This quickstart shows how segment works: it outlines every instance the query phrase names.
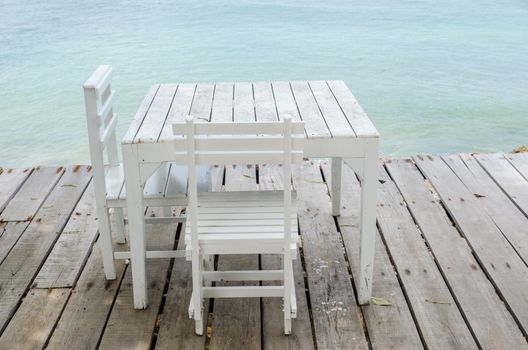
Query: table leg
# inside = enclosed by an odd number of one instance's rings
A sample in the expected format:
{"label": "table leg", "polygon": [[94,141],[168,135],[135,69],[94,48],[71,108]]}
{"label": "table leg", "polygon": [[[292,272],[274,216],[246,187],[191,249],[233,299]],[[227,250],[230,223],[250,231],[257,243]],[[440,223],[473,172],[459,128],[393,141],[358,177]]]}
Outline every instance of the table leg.
{"label": "table leg", "polygon": [[331,185],[332,207],[332,216],[340,216],[341,198],[341,189],[342,167],[342,158],[338,157],[331,158],[331,174],[332,178]]}
{"label": "table leg", "polygon": [[143,184],[140,177],[139,163],[133,149],[133,145],[123,145],[123,154],[125,181],[127,196],[127,210],[129,229],[129,236],[131,256],[131,263],[133,282],[133,287],[134,305],[135,309],[142,309],[147,308],[146,268],[145,222],[144,221]]}
{"label": "table leg", "polygon": [[372,279],[375,248],[376,228],[376,212],[378,180],[378,143],[376,139],[366,144],[366,156],[363,163],[363,169],[361,189],[361,202],[360,225],[361,234],[360,239],[360,269],[358,283],[358,300],[359,304],[369,304],[372,291]]}

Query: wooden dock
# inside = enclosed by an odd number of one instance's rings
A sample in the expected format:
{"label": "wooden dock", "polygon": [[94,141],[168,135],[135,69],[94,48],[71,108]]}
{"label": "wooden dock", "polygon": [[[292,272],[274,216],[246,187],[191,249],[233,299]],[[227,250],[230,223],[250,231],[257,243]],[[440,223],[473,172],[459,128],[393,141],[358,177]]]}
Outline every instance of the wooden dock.
{"label": "wooden dock", "polygon": [[[298,213],[303,246],[295,267],[299,316],[293,323],[293,335],[282,336],[281,301],[274,299],[221,299],[208,301],[208,336],[194,336],[194,322],[188,319],[187,310],[191,289],[190,264],[182,259],[157,259],[148,261],[149,308],[139,311],[133,308],[130,266],[118,261],[116,281],[105,281],[97,240],[97,222],[91,181],[91,170],[89,166],[39,167],[28,169],[1,169],[0,177],[0,349],[389,349],[528,349],[528,154],[459,154],[440,157],[418,156],[412,159],[389,159],[380,164],[377,216],[378,232],[372,304],[359,307],[356,302],[355,280],[358,268],[359,246],[358,224],[360,184],[348,166],[343,167],[342,216],[335,218],[331,216],[329,164],[324,161],[306,161],[294,183],[299,198]],[[213,168],[212,190],[273,189],[283,185],[276,167],[262,165]],[[148,242],[153,247],[169,249],[181,244],[181,224],[147,224]],[[265,269],[276,268],[281,263],[275,256],[233,256],[217,260],[218,268]],[[157,208],[149,208],[150,216],[158,213]],[[185,208],[174,208],[177,213]]]}

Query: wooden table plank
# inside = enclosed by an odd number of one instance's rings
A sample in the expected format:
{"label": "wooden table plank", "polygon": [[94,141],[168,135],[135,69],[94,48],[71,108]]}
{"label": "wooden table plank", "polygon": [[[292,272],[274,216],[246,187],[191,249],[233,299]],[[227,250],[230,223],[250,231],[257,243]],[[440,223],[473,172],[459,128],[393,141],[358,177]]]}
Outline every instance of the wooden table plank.
{"label": "wooden table plank", "polygon": [[[146,264],[147,272],[148,293],[149,307],[144,310],[136,310],[133,306],[132,273],[131,269],[127,269],[106,326],[99,349],[114,349],[118,348],[133,349],[149,349],[158,317],[158,312],[163,295],[170,265],[170,259],[149,259]],[[174,250],[177,223],[164,224],[147,224],[145,235],[147,239],[147,250]],[[162,208],[157,208],[149,211],[148,215],[162,216]]]}
{"label": "wooden table plank", "polygon": [[309,85],[316,100],[327,126],[333,137],[357,137],[346,117],[343,113],[332,92],[325,81],[310,81]]}
{"label": "wooden table plank", "polygon": [[189,115],[192,102],[194,97],[194,93],[196,88],[196,84],[179,84],[167,118],[160,136],[160,139],[166,139],[171,137],[173,133],[172,130],[172,123],[177,122],[184,122],[186,117]]}
{"label": "wooden table plank", "polygon": [[234,86],[234,120],[240,122],[255,121],[255,109],[254,105],[253,92],[251,83],[236,83]]}
{"label": "wooden table plank", "polygon": [[497,154],[475,154],[474,156],[488,173],[508,196],[527,217],[528,215],[528,180],[521,175],[504,156],[504,155],[496,153]]}
{"label": "wooden table plank", "polygon": [[397,185],[422,232],[436,260],[465,317],[477,339],[481,348],[488,349],[508,348],[515,349],[527,349],[528,345],[515,321],[496,292],[494,287],[480,267],[470,248],[452,224],[438,200],[434,197],[419,171],[410,160],[394,160],[386,163],[386,167]]}
{"label": "wooden table plank", "polygon": [[327,81],[328,85],[331,89],[342,110],[346,116],[350,124],[358,137],[378,137],[378,132],[365,112],[359,104],[351,92],[343,81]]}
{"label": "wooden table plank", "polygon": [[[214,300],[212,331],[210,349],[250,349],[261,350],[261,311],[259,298],[243,298],[229,299],[222,298]],[[238,165],[226,167],[225,186],[225,191],[257,190],[255,166]],[[218,259],[218,270],[259,270],[258,255],[221,255]],[[243,282],[242,285],[258,285],[258,283],[250,282]],[[216,285],[228,285],[234,282],[219,283]]]}
{"label": "wooden table plank", "polygon": [[290,115],[294,121],[300,121],[301,119],[290,84],[287,82],[272,82],[272,88],[279,120],[283,119],[285,115]]}
{"label": "wooden table plank", "polygon": [[190,114],[195,118],[199,120],[205,121],[209,121],[211,116],[213,98],[214,90],[214,84],[197,84]]}
{"label": "wooden table plank", "polygon": [[[419,349],[423,348],[419,333],[415,324],[406,299],[399,283],[395,269],[391,262],[387,251],[378,231],[376,229],[377,234],[376,241],[372,297],[383,298],[390,302],[392,306],[382,306],[373,304],[361,306],[371,344],[373,349]],[[353,171],[348,165],[344,164],[342,171],[342,192],[341,213],[337,220],[348,258],[348,262],[353,274],[357,278],[359,271],[360,252],[358,248],[360,244],[360,238],[359,221],[361,192],[359,183]],[[323,162],[322,167],[327,185],[331,189],[331,171],[329,162]]]}
{"label": "wooden table plank", "polygon": [[301,174],[295,173],[294,183],[298,197],[298,204],[299,225],[303,244],[303,248],[316,341],[317,349],[367,349],[368,345],[363,328],[362,316],[354,295],[353,289],[343,251],[344,249],[331,212],[331,203],[327,186],[324,182],[318,165],[311,162],[305,162],[302,167]]}
{"label": "wooden table plank", "polygon": [[499,228],[502,233],[512,245],[525,263],[528,263],[528,241],[527,237],[528,219],[515,205],[494,181],[470,154],[461,154],[459,155],[450,155],[442,157],[446,163],[478,200],[474,201],[482,207]]}
{"label": "wooden table plank", "polygon": [[215,87],[214,97],[211,116],[211,121],[218,122],[225,122],[233,120],[233,114],[234,92],[234,84],[230,83],[218,83]]}
{"label": "wooden table plank", "polygon": [[116,260],[116,280],[110,281],[106,280],[102,265],[102,260],[99,242],[97,242],[86,264],[66,306],[48,343],[48,349],[97,349],[100,340],[120,285],[124,276],[126,265],[124,260]]}
{"label": "wooden table plank", "polygon": [[15,221],[17,222],[0,222],[0,266],[4,260],[10,252],[16,243],[29,225],[30,221],[21,222]]}
{"label": "wooden table plank", "polygon": [[451,293],[426,246],[423,242],[420,234],[396,186],[388,176],[385,169],[381,166],[380,177],[384,183],[379,187],[377,216],[380,229],[401,280],[412,311],[415,316],[419,329],[428,348],[435,349],[457,348],[462,349],[478,349],[477,345],[461,314]]}
{"label": "wooden table plank", "polygon": [[255,104],[255,109],[256,119],[259,121],[278,121],[278,116],[274,98],[271,84],[267,82],[258,82],[253,84],[253,89]]}
{"label": "wooden table plank", "polygon": [[320,110],[307,82],[296,81],[290,83],[301,119],[305,122],[305,128],[308,138],[314,138],[331,137],[332,135],[327,126],[324,119],[321,114]]}
{"label": "wooden table plank", "polygon": [[64,172],[64,167],[37,167],[10,201],[0,216],[0,221],[30,221],[33,217]]}
{"label": "wooden table plank", "polygon": [[417,165],[431,183],[463,235],[474,252],[482,268],[493,282],[499,294],[507,304],[521,326],[526,336],[528,328],[528,292],[528,269],[519,256],[497,227],[491,218],[480,208],[475,197],[460,180],[439,157],[420,157],[414,158]]}
{"label": "wooden table plank", "polygon": [[156,95],[160,85],[154,85],[149,88],[147,93],[139,107],[122,141],[124,143],[131,143],[133,142],[144,119]]}
{"label": "wooden table plank", "polygon": [[68,299],[71,290],[70,287],[50,290],[36,289],[30,290],[27,296],[0,338],[0,349],[18,349],[22,350],[27,349],[43,349],[48,338],[55,326],[55,324],[61,313]]}
{"label": "wooden table plank", "polygon": [[[293,263],[293,268],[297,306],[297,317],[292,320],[292,333],[288,336],[284,336],[284,325],[283,301],[279,298],[262,298],[262,335],[263,349],[271,350],[280,349],[300,349],[305,350],[314,349],[315,337],[313,333],[310,319],[309,308],[306,296],[306,289],[300,253],[297,258]],[[259,190],[283,190],[283,170],[282,166],[274,165],[261,165],[259,168]],[[261,270],[281,269],[281,258],[279,255],[263,254],[260,258]],[[262,285],[273,285],[273,282],[263,282]]]}
{"label": "wooden table plank", "polygon": [[91,172],[88,167],[84,166],[79,168],[73,167],[67,168],[64,174],[43,204],[41,209],[37,212],[36,216],[0,267],[0,329],[4,328],[14,312],[20,300],[28,289],[32,281],[51,249],[65,225],[72,211],[86,187],[91,176]]}
{"label": "wooden table plank", "polygon": [[149,142],[154,142],[158,140],[166,120],[177,89],[177,85],[164,84],[160,86],[158,91],[144,118],[142,123],[134,139],[134,143]]}
{"label": "wooden table plank", "polygon": [[95,199],[92,180],[87,188],[73,212],[50,254],[41,268],[33,283],[33,288],[60,288],[73,287],[90,253],[98,232],[98,223],[97,219]]}
{"label": "wooden table plank", "polygon": [[8,203],[23,184],[32,172],[33,168],[6,169],[0,167],[0,212],[2,212]]}
{"label": "wooden table plank", "polygon": [[528,153],[520,153],[516,154],[505,154],[505,156],[516,169],[522,174],[524,178],[528,180]]}

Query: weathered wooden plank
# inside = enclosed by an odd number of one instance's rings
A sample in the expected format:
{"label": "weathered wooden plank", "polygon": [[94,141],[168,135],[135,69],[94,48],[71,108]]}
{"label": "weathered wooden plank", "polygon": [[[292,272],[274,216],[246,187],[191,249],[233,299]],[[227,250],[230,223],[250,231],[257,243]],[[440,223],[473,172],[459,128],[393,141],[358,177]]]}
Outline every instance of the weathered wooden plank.
{"label": "weathered wooden plank", "polygon": [[28,289],[33,279],[37,273],[65,225],[70,215],[86,187],[91,177],[91,167],[68,167],[55,187],[47,198],[31,223],[0,267],[0,329],[3,329],[15,310],[20,300]]}
{"label": "weathered wooden plank", "polygon": [[199,120],[205,121],[209,121],[211,116],[214,88],[214,84],[197,84],[192,105],[190,114],[195,118]]}
{"label": "weathered wooden plank", "polygon": [[[195,322],[188,315],[188,309],[192,293],[192,271],[191,264],[184,259],[175,259],[173,267],[162,316],[161,315],[160,326],[157,338],[156,345],[156,350],[171,349],[204,349],[207,338],[206,336],[195,336]],[[185,249],[185,243],[183,238],[184,230],[182,228],[180,239],[178,243],[178,249]],[[208,301],[204,302],[204,310],[208,311]]]}
{"label": "weathered wooden plank", "polygon": [[185,121],[185,119],[189,114],[196,87],[196,84],[179,84],[167,118],[163,127],[162,132],[160,136],[160,140],[166,139],[171,137],[173,133],[172,128],[172,123]]}
{"label": "weathered wooden plank", "polygon": [[410,160],[394,160],[386,163],[386,167],[397,185],[422,232],[452,292],[481,348],[488,349],[508,348],[515,349],[527,349],[528,345],[516,323],[482,270],[469,247],[452,224],[438,200],[434,197],[419,171]]}
{"label": "weathered wooden plank", "polygon": [[[390,306],[377,305],[373,303],[362,307],[363,314],[371,343],[373,349],[419,349],[423,348],[419,334],[403,292],[400,286],[395,269],[391,262],[383,241],[377,232],[375,253],[373,287],[372,293],[375,298],[381,298],[390,302]],[[351,269],[355,276],[359,271],[360,252],[358,248],[360,244],[359,220],[361,191],[359,183],[352,169],[346,163],[342,169],[342,203],[341,214],[337,219]],[[329,162],[323,162],[322,167],[328,187],[331,188],[331,171]]]}
{"label": "weathered wooden plank", "polygon": [[503,155],[497,153],[495,154],[475,154],[474,156],[486,171],[526,216],[528,216],[528,180],[521,175]]}
{"label": "weathered wooden plank", "polygon": [[0,349],[6,350],[11,349],[43,349],[45,344],[55,325],[68,299],[71,289],[68,288],[46,290],[40,289],[34,289],[30,290],[19,308],[0,338]]}
{"label": "weathered wooden plank", "polygon": [[516,154],[506,154],[505,156],[516,169],[522,174],[524,178],[528,180],[528,153],[520,153]]}
{"label": "weathered wooden plank", "polygon": [[528,261],[528,241],[527,237],[528,219],[515,205],[479,164],[471,155],[465,154],[459,155],[450,155],[442,157],[443,159],[468,189],[477,199],[475,202],[479,204],[486,212],[499,228],[502,233],[512,245],[526,264]]}
{"label": "weathered wooden plank", "polygon": [[298,197],[297,201],[299,220],[299,226],[303,243],[304,257],[308,282],[317,349],[364,349],[368,347],[363,328],[361,313],[355,298],[351,281],[344,255],[344,249],[331,212],[331,201],[328,193],[328,189],[322,178],[319,165],[312,162],[305,162],[302,167],[301,174],[295,173],[294,183]]}
{"label": "weathered wooden plank", "polygon": [[[278,349],[313,349],[315,340],[311,325],[310,318],[309,309],[306,297],[306,288],[304,278],[304,274],[300,255],[293,263],[293,269],[296,292],[297,312],[297,317],[292,320],[292,333],[288,336],[284,336],[284,322],[283,303],[281,299],[277,298],[262,298],[262,335],[263,349],[267,349],[271,350]],[[259,190],[283,190],[283,170],[281,166],[274,165],[272,166],[263,165],[259,167]],[[266,270],[281,269],[281,257],[277,255],[265,254],[260,257],[261,270]],[[263,285],[273,285],[273,282],[263,282]]]}
{"label": "weathered wooden plank", "polygon": [[230,83],[220,83],[215,86],[214,96],[211,115],[211,121],[218,122],[224,122],[233,121],[234,84]]}
{"label": "weathered wooden plank", "polygon": [[30,221],[33,217],[48,195],[62,175],[64,171],[64,167],[37,167],[10,201],[0,216],[0,221]]}
{"label": "weathered wooden plank", "polygon": [[255,110],[253,96],[252,83],[236,83],[234,86],[234,120],[242,122],[255,121]]}
{"label": "weathered wooden plank", "polygon": [[73,212],[65,227],[35,279],[33,284],[33,288],[61,288],[72,287],[77,279],[90,253],[98,232],[98,223],[96,215],[96,206],[92,181],[87,188]]}
{"label": "weathered wooden plank", "polygon": [[428,348],[435,349],[457,348],[462,349],[474,349],[478,348],[448,288],[430,253],[422,240],[420,232],[413,221],[401,195],[383,167],[380,168],[380,177],[383,182],[380,187],[377,212],[378,222],[391,257],[398,272],[411,308],[423,338]]}
{"label": "weathered wooden plank", "polygon": [[26,180],[33,170],[33,168],[6,169],[5,169],[0,167],[0,212],[2,212],[8,203],[23,184]]}
{"label": "weathered wooden plank", "polygon": [[[256,298],[246,298],[228,299],[222,298],[214,300],[212,331],[210,349],[261,349],[261,319],[260,300]],[[257,190],[255,166],[238,165],[226,167],[225,186],[225,191],[248,190]],[[220,255],[218,261],[218,270],[259,270],[258,255]],[[242,285],[258,285],[258,283],[244,282]],[[218,285],[229,285],[229,283],[218,283]]]}
{"label": "weathered wooden plank", "polygon": [[[114,349],[118,348],[133,349],[149,349],[158,317],[158,312],[162,299],[171,259],[149,259],[146,266],[147,270],[148,296],[149,304],[147,310],[135,310],[133,306],[132,269],[127,270],[106,325],[99,349]],[[146,224],[147,250],[170,250],[174,249],[177,223]],[[151,212],[157,215],[162,215],[161,209],[157,208]]]}
{"label": "weathered wooden plank", "polygon": [[135,138],[140,127],[156,95],[160,85],[152,85],[149,89],[138,109],[122,141],[124,143],[132,143]]}
{"label": "weathered wooden plank", "polygon": [[259,121],[278,121],[278,116],[275,104],[272,87],[270,83],[266,82],[258,82],[253,84],[253,89],[255,104],[255,109],[256,119]]}
{"label": "weathered wooden plank", "polygon": [[305,123],[305,128],[308,138],[312,138],[331,137],[331,133],[328,128],[323,117],[322,116],[316,101],[307,82],[290,82],[294,96],[301,118]]}
{"label": "weathered wooden plank", "polygon": [[431,183],[463,235],[474,252],[483,269],[492,281],[498,292],[509,307],[519,323],[525,335],[528,328],[528,292],[528,269],[522,260],[491,219],[479,206],[475,197],[460,180],[439,157],[420,157],[414,158],[417,165]]}
{"label": "weathered wooden plank", "polygon": [[378,137],[378,132],[365,112],[359,104],[351,92],[343,81],[327,81],[328,85],[331,89],[342,110],[346,116],[357,136],[358,137]]}
{"label": "weathered wooden plank", "polygon": [[23,233],[29,225],[29,220],[24,222],[0,222],[0,265],[2,263]]}
{"label": "weathered wooden plank", "polygon": [[159,88],[155,97],[146,114],[134,140],[134,143],[147,142],[153,142],[157,141],[161,133],[169,112],[170,107],[176,93],[177,85],[162,84]]}
{"label": "weathered wooden plank", "polygon": [[283,119],[285,115],[290,115],[293,120],[300,121],[301,119],[290,84],[287,82],[272,82],[272,88],[274,97],[279,120]]}
{"label": "weathered wooden plank", "polygon": [[318,106],[333,137],[357,137],[346,117],[343,113],[332,92],[325,81],[310,81],[309,85],[316,100]]}
{"label": "weathered wooden plank", "polygon": [[[96,243],[92,252],[86,264],[66,306],[48,343],[47,349],[96,349],[101,337],[120,285],[124,276],[126,265],[124,260],[116,261],[116,280],[107,281],[102,266],[102,261],[99,243]],[[123,320],[126,324],[129,320]]]}

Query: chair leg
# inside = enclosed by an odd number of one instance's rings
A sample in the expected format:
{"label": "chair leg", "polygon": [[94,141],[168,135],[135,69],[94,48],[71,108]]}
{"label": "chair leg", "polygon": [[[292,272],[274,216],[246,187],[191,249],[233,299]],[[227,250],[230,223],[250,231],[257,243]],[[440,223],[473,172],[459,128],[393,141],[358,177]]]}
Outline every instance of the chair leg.
{"label": "chair leg", "polygon": [[203,296],[202,298],[203,276],[202,272],[203,266],[203,256],[197,252],[193,252],[192,260],[193,296],[192,300],[193,304],[193,317],[195,321],[195,333],[198,335],[203,335]]}
{"label": "chair leg", "polygon": [[116,279],[116,273],[113,254],[111,231],[110,222],[108,212],[106,208],[98,209],[98,215],[99,237],[98,241],[101,251],[103,263],[104,272],[107,280],[112,280]]}
{"label": "chair leg", "polygon": [[120,244],[122,244],[126,243],[125,226],[125,221],[124,212],[123,208],[114,208],[115,228],[115,234],[116,242]]}
{"label": "chair leg", "polygon": [[292,263],[289,247],[285,249],[285,253],[283,256],[284,285],[284,305],[283,309],[284,315],[284,334],[287,335],[291,334],[291,318],[292,314],[291,305],[292,300],[291,299],[293,282]]}

